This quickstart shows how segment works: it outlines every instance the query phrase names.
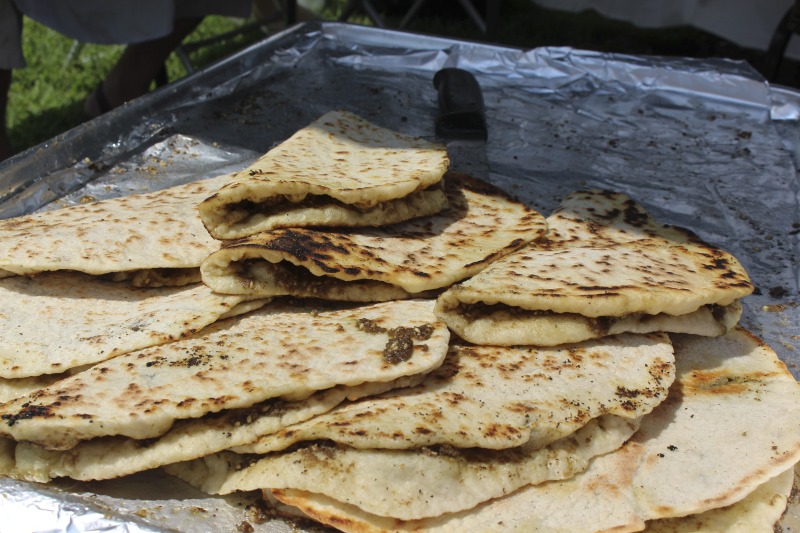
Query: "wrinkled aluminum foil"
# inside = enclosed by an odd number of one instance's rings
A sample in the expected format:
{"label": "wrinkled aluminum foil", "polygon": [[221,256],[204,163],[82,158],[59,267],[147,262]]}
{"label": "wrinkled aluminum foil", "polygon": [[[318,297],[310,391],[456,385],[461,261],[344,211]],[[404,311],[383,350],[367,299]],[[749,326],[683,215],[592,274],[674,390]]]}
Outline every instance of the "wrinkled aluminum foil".
{"label": "wrinkled aluminum foil", "polygon": [[[800,317],[798,287],[800,283],[800,200],[797,167],[800,156],[800,92],[767,84],[753,69],[743,62],[611,55],[565,48],[519,50],[335,23],[306,23],[276,35],[214,65],[55,138],[0,165],[0,217],[159,188],[244,167],[256,157],[330,109],[348,109],[380,125],[414,135],[433,138],[437,105],[431,77],[441,67],[460,67],[473,71],[484,90],[489,132],[490,179],[547,215],[567,193],[589,186],[624,191],[646,207],[659,221],[686,227],[736,255],[749,271],[758,291],[745,300],[743,325],[769,342],[797,378],[800,374]],[[0,531],[8,524],[35,531],[265,531],[314,530],[314,525],[290,523],[263,513],[256,495],[213,499],[155,471],[122,479],[95,483],[61,482],[43,486],[0,478]],[[800,520],[793,504],[782,526],[795,529]]]}

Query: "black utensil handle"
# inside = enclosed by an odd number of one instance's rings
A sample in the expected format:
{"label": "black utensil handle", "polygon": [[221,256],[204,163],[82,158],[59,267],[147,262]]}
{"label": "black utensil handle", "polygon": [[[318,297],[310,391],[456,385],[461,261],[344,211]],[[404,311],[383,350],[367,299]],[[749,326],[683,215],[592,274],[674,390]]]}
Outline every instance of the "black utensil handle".
{"label": "black utensil handle", "polygon": [[440,70],[434,75],[433,83],[438,93],[439,114],[436,121],[436,134],[441,137],[452,139],[476,139],[485,140],[487,136],[487,130],[485,118],[485,109],[482,91],[475,77],[468,71],[457,68],[445,68]]}

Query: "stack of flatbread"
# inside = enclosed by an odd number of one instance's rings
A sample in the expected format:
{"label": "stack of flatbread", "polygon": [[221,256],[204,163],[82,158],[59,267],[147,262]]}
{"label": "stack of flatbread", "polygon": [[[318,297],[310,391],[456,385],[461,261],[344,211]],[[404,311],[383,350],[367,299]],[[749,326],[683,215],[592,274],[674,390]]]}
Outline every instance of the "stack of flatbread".
{"label": "stack of flatbread", "polygon": [[770,530],[785,508],[800,449],[800,386],[768,346],[738,326],[741,302],[754,288],[737,259],[685,230],[660,224],[626,195],[596,189],[571,194],[548,219],[489,184],[448,170],[449,159],[443,145],[383,129],[347,112],[334,111],[303,128],[241,172],[162,191],[0,222],[0,236],[13,245],[0,253],[0,336],[7,341],[0,359],[0,474],[42,482],[61,477],[83,480],[108,479],[160,467],[210,494],[258,490],[277,509],[347,531],[685,531]]}
{"label": "stack of flatbread", "polygon": [[[396,239],[385,260],[376,253],[360,265],[368,272],[375,261],[387,264],[404,251],[419,254],[418,263],[396,267],[383,276],[426,278],[428,289],[445,287],[545,233],[542,216],[487,184],[456,175],[446,192],[442,180],[449,162],[443,146],[381,129],[350,113],[334,112],[309,125],[244,171],[160,191],[15,218],[0,223],[0,233],[9,245],[2,256],[0,331],[5,341],[0,353],[0,433],[5,454],[2,471],[16,477],[41,481],[64,476],[87,480],[115,477],[245,444],[327,410],[341,402],[416,383],[441,364],[447,351],[449,332],[432,313],[434,301],[415,298],[426,291],[395,290],[405,302],[381,296],[379,289],[355,298],[365,305],[333,306],[321,301],[271,300],[259,294],[222,294],[199,282],[201,263],[220,248],[219,233],[202,216],[209,204],[227,202],[225,224],[245,205],[251,214],[249,238],[263,238],[271,231],[301,231],[306,224],[341,231],[343,226],[368,223]],[[457,243],[470,247],[462,258],[454,254]],[[507,230],[493,236],[491,227],[504,224]],[[310,296],[307,290],[272,292]],[[366,256],[375,238],[362,244]],[[265,188],[262,178],[278,173]],[[424,264],[441,254],[440,263]],[[412,249],[424,237],[430,242]]]}
{"label": "stack of flatbread", "polygon": [[747,274],[735,258],[685,230],[658,224],[638,205],[622,194],[593,190],[571,194],[548,220],[549,236],[502,258],[438,296],[435,312],[456,334],[444,364],[415,386],[341,404],[326,413],[227,451],[168,466],[166,470],[213,494],[259,489],[277,508],[347,531],[584,531],[691,530],[693,523],[708,531],[725,531],[735,524],[743,531],[770,531],[786,505],[794,467],[800,457],[800,386],[769,347],[736,325],[741,309],[738,301],[753,290]]}
{"label": "stack of flatbread", "polygon": [[42,481],[66,475],[77,479],[105,479],[196,457],[246,443],[286,425],[328,410],[339,402],[417,382],[425,374],[441,364],[447,350],[449,334],[444,324],[434,319],[432,301],[410,300],[336,309],[318,303],[280,301],[249,314],[221,321],[188,338],[116,357],[79,373],[0,405],[0,434],[7,436],[4,472],[19,478]]}
{"label": "stack of flatbread", "polygon": [[505,345],[522,344],[555,345],[624,332],[664,331],[716,336],[723,334],[736,324],[741,314],[740,299],[754,290],[745,270],[733,256],[704,242],[686,230],[660,225],[626,195],[591,189],[570,195],[548,220],[549,234],[546,240],[497,262],[477,276],[448,290],[438,299],[437,312],[458,335],[472,342]]}
{"label": "stack of flatbread", "polygon": [[347,112],[333,111],[297,132],[200,204],[199,210],[210,233],[225,243],[202,263],[202,281],[218,293],[267,297],[287,295],[346,301],[368,302],[435,296],[435,292],[482,270],[491,262],[542,236],[547,228],[543,216],[489,184],[462,174],[446,173],[450,159],[442,145],[388,131]]}
{"label": "stack of flatbread", "polygon": [[226,175],[152,192],[69,207],[0,221],[0,362],[0,402],[51,383],[86,366],[145,347],[170,342],[197,331],[219,319],[255,309],[269,300],[215,293],[200,282],[200,263],[220,245],[206,233],[195,208],[197,204],[231,178]]}

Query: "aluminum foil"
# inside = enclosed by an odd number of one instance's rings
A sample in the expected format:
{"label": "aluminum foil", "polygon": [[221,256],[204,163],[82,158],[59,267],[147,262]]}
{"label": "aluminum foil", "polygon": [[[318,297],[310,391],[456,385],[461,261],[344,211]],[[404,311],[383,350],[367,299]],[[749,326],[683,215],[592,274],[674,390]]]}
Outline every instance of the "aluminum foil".
{"label": "aluminum foil", "polygon": [[[305,23],[260,42],[223,61],[83,125],[0,165],[0,217],[163,187],[240,168],[330,109],[347,109],[388,128],[433,139],[437,107],[431,76],[446,65],[472,70],[484,90],[489,132],[490,179],[547,215],[567,193],[591,186],[623,191],[642,204],[660,221],[686,227],[737,256],[750,273],[758,291],[746,299],[742,324],[771,344],[796,377],[800,377],[800,325],[798,305],[800,223],[797,166],[800,155],[800,92],[767,84],[746,62],[625,56],[562,48],[520,50],[336,23]],[[64,482],[43,486],[0,479],[0,514],[43,531],[200,531],[217,530],[276,531],[313,526],[252,515],[257,495],[246,503],[197,494],[181,483],[154,472],[95,484]],[[793,506],[783,525],[798,524],[798,512]]]}

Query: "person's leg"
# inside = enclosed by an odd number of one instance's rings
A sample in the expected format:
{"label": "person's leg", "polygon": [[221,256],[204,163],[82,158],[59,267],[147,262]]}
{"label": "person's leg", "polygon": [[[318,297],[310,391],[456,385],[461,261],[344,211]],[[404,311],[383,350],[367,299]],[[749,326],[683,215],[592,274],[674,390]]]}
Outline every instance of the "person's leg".
{"label": "person's leg", "polygon": [[8,95],[11,82],[11,77],[12,71],[7,69],[0,69],[0,124],[2,124],[0,131],[0,162],[14,155],[8,135],[6,124],[6,112],[8,101]]}
{"label": "person's leg", "polygon": [[0,162],[14,155],[8,135],[6,119],[9,93],[12,77],[12,69],[25,67],[25,62],[22,52],[22,16],[11,0],[0,0]]}
{"label": "person's leg", "polygon": [[167,36],[150,41],[128,45],[119,60],[108,74],[96,92],[89,96],[84,103],[84,110],[88,116],[94,117],[148,92],[151,83],[170,54],[197,26],[203,18],[176,19],[173,31]]}

